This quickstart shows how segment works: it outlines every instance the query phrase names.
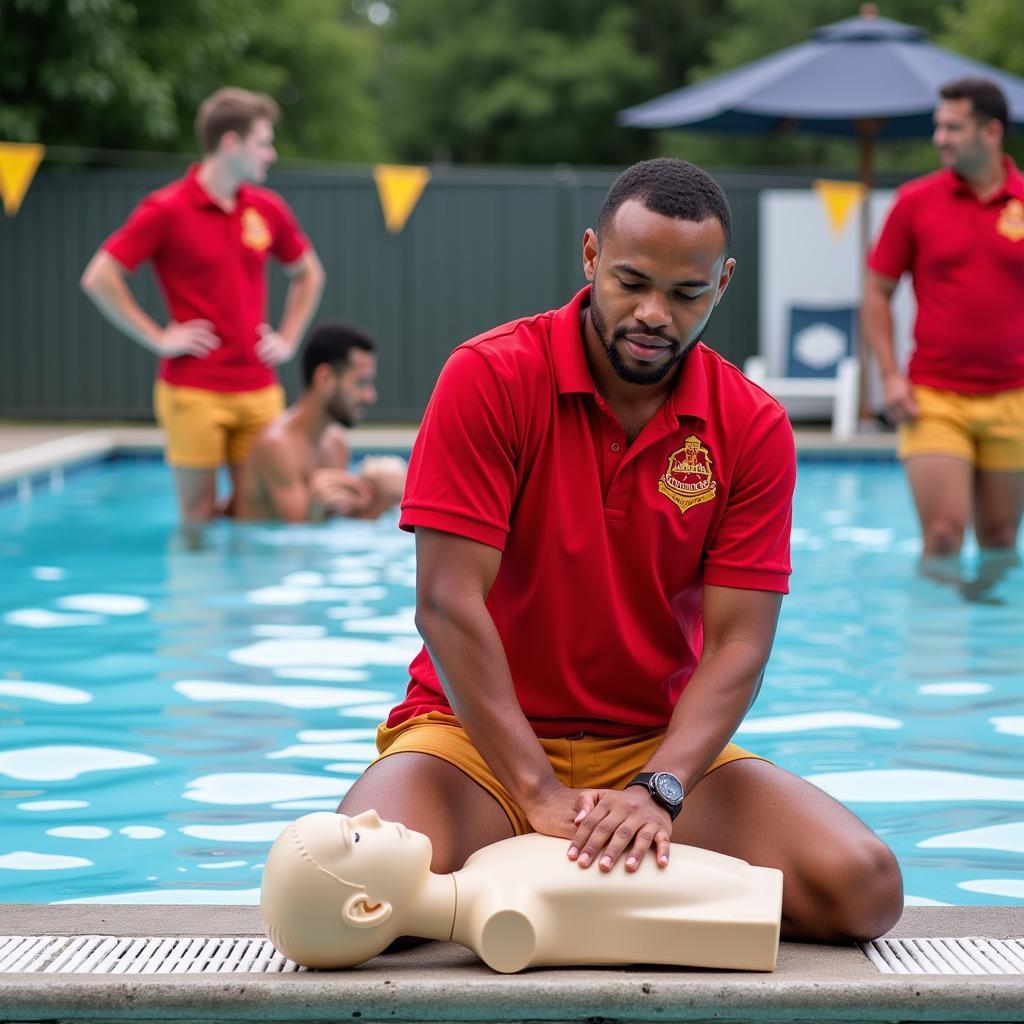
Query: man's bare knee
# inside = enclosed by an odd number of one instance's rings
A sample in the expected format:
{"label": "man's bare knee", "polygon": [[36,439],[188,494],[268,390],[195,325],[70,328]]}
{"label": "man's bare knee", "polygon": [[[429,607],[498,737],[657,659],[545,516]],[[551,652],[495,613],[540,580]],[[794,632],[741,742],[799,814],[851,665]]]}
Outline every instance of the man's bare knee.
{"label": "man's bare knee", "polygon": [[951,519],[937,518],[924,524],[924,554],[929,557],[946,557],[958,554],[962,548],[966,524]]}
{"label": "man's bare knee", "polygon": [[976,531],[979,547],[989,551],[1011,551],[1016,548],[1019,526],[1015,523],[1006,522],[989,525],[983,527],[979,526]]}

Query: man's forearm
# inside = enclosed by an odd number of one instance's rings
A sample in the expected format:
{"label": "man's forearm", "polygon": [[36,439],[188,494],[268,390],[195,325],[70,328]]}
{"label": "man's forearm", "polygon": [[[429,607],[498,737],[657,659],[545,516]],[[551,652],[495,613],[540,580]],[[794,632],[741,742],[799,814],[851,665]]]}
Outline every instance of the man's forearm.
{"label": "man's forearm", "polygon": [[417,623],[442,682],[449,701],[460,723],[495,774],[518,802],[525,806],[555,778],[549,762],[517,699],[503,646],[486,606],[482,599],[452,608],[417,611]]}
{"label": "man's forearm", "polygon": [[879,370],[883,377],[899,372],[895,356],[893,319],[889,295],[878,284],[869,284],[865,292],[863,311],[863,328],[868,345],[878,362]]}
{"label": "man's forearm", "polygon": [[675,706],[664,740],[646,767],[650,770],[670,771],[678,777],[687,791],[697,783],[714,760],[727,744],[742,721],[753,699],[767,658],[760,649],[745,641],[735,640],[705,653]]}
{"label": "man's forearm", "polygon": [[138,304],[123,277],[104,264],[106,260],[99,256],[90,263],[83,276],[81,282],[82,289],[106,319],[123,333],[151,351],[157,351],[162,329]]}
{"label": "man's forearm", "polygon": [[318,263],[307,266],[301,273],[292,276],[286,297],[284,311],[277,333],[295,348],[302,338],[319,305],[324,283],[324,274]]}

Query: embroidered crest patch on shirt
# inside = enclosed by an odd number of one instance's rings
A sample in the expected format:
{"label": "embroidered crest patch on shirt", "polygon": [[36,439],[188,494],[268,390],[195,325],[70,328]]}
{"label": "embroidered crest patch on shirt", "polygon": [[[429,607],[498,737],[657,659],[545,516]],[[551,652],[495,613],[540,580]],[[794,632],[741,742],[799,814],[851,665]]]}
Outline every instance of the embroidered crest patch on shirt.
{"label": "embroidered crest patch on shirt", "polygon": [[712,475],[712,461],[708,450],[697,436],[691,435],[685,439],[684,445],[670,455],[666,471],[658,481],[658,491],[671,500],[683,514],[693,506],[713,499],[716,495],[716,483]]}
{"label": "embroidered crest patch on shirt", "polygon": [[270,246],[272,240],[268,224],[259,212],[251,207],[247,207],[242,213],[241,217],[242,229],[242,241],[244,245],[258,252],[265,250]]}
{"label": "embroidered crest patch on shirt", "polygon": [[996,226],[997,230],[1000,234],[1014,242],[1021,240],[1024,236],[1024,203],[1017,199],[1011,199],[1002,210]]}

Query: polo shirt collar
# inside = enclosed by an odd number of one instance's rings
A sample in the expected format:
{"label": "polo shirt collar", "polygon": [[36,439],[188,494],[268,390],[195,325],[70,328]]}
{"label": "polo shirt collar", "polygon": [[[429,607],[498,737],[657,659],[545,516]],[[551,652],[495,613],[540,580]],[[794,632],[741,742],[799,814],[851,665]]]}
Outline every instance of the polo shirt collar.
{"label": "polo shirt collar", "polygon": [[[1005,172],[1004,184],[1000,191],[986,201],[986,205],[1008,197],[1024,200],[1024,180],[1012,158],[1004,153],[1002,158]],[[958,195],[968,195],[976,199],[976,194],[966,181],[952,170],[947,170],[948,180],[951,192]]]}
{"label": "polo shirt collar", "polygon": [[[197,163],[189,166],[185,179],[185,185],[188,196],[197,207],[213,207],[223,212],[224,208],[212,198],[199,180],[198,174],[201,165]],[[246,202],[246,187],[243,183],[239,188],[236,197],[236,207]]]}
{"label": "polo shirt collar", "polygon": [[[598,392],[586,359],[581,324],[581,311],[589,303],[591,288],[588,284],[567,305],[556,311],[552,326],[552,352],[556,385],[559,394],[585,393],[597,396]],[[668,406],[674,416],[708,419],[708,392],[707,373],[704,363],[706,349],[702,343],[697,343],[683,360]]]}

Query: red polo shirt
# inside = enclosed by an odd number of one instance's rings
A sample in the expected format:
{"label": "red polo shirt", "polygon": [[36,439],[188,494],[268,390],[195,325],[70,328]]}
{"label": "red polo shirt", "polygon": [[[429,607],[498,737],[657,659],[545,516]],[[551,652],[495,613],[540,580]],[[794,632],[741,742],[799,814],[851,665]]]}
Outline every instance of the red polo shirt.
{"label": "red polo shirt", "polygon": [[1006,181],[1000,192],[982,203],[963,179],[946,169],[901,186],[869,261],[870,268],[886,277],[897,279],[905,272],[911,272],[918,311],[914,330],[915,346],[907,372],[912,383],[964,393],[988,393],[1024,387],[1024,178],[1009,157],[1005,157]]}
{"label": "red polo shirt", "polygon": [[[701,584],[786,592],[795,459],[791,427],[781,406],[715,353],[698,344],[684,360],[674,392],[629,448],[621,426],[595,388],[585,357],[579,316],[590,290],[585,288],[564,308],[496,328],[457,348],[440,374],[412,454],[400,525],[406,530],[429,526],[500,549],[504,557],[486,603],[502,640],[521,706],[539,736],[579,733],[622,735],[664,726],[702,654]],[[452,713],[426,649],[413,660],[407,698],[390,713],[389,726],[431,710]]]}
{"label": "red polo shirt", "polygon": [[287,265],[298,259],[309,244],[287,204],[271,190],[245,185],[239,189],[234,209],[228,213],[203,190],[194,165],[185,177],[147,196],[102,247],[130,272],[146,259],[151,260],[173,321],[183,322],[201,318],[212,322],[221,345],[205,358],[186,356],[160,360],[159,376],[168,383],[216,391],[241,392],[268,387],[276,382],[276,373],[256,356],[257,325],[268,320],[266,266],[268,253]]}

